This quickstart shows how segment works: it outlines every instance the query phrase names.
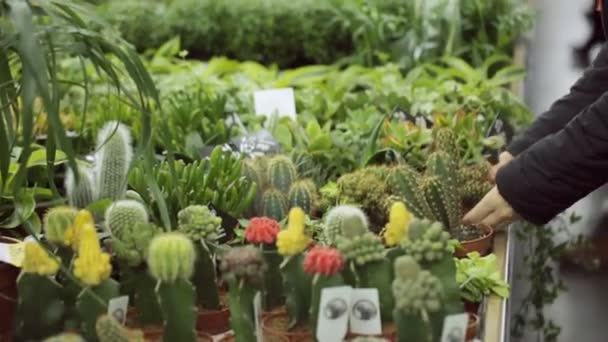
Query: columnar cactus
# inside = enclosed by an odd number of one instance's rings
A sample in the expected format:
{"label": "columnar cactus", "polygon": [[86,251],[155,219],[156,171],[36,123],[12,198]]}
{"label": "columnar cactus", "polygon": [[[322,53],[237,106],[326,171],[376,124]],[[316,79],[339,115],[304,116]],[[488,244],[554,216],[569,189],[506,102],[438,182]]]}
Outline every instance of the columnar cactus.
{"label": "columnar cactus", "polygon": [[281,155],[277,155],[271,159],[268,164],[268,172],[267,176],[270,187],[274,188],[286,194],[297,177],[297,171],[295,166],[289,157]]}
{"label": "columnar cactus", "polygon": [[96,328],[97,336],[100,342],[144,342],[143,332],[139,330],[131,330],[124,327],[115,319],[113,317],[106,315],[102,315],[97,319]]}
{"label": "columnar cactus", "polygon": [[457,160],[459,159],[460,153],[458,149],[457,136],[455,132],[450,128],[445,127],[437,129],[434,133],[434,147],[436,151],[441,151],[445,152]]}
{"label": "columnar cactus", "polygon": [[284,193],[277,189],[270,189],[263,193],[262,201],[263,211],[263,216],[269,217],[278,220],[282,220],[286,216],[288,208],[287,198],[285,197]]}
{"label": "columnar cactus", "polygon": [[163,314],[165,324],[163,337],[165,341],[177,341],[192,342],[196,341],[195,327],[196,323],[196,310],[194,304],[196,300],[196,292],[189,280],[193,274],[196,255],[193,244],[189,238],[181,233],[174,232],[161,234],[154,238],[150,244],[148,255],[148,265],[151,273],[158,281],[156,291]]}
{"label": "columnar cactus", "polygon": [[231,315],[230,320],[231,327],[234,332],[237,342],[247,342],[256,340],[255,327],[255,321],[253,309],[253,302],[256,292],[263,287],[263,275],[266,270],[266,265],[259,249],[252,246],[245,246],[231,249],[223,256],[220,267],[223,275],[229,287],[229,303]]}
{"label": "columnar cactus", "polygon": [[288,204],[289,208],[299,207],[303,209],[307,213],[311,213],[315,205],[316,186],[311,180],[307,179],[303,179],[295,182],[290,188],[288,195]]}
{"label": "columnar cactus", "polygon": [[391,285],[395,300],[395,310],[394,315],[398,333],[398,342],[431,342],[438,341],[441,336],[444,315],[442,311],[442,303],[443,289],[439,279],[426,270],[422,270],[413,258],[409,256],[402,256],[396,259],[394,266],[395,279]]}
{"label": "columnar cactus", "polygon": [[86,167],[78,165],[77,167],[78,179],[74,176],[74,172],[70,167],[66,172],[65,187],[69,204],[77,208],[85,208],[97,198],[95,180],[93,171]]}
{"label": "columnar cactus", "polygon": [[432,216],[430,218],[441,222],[446,228],[457,227],[460,223],[461,215],[459,205],[460,204],[451,200],[452,196],[448,195],[445,185],[438,176],[425,176],[420,183],[420,190],[429,206]]}
{"label": "columnar cactus", "polygon": [[94,163],[95,167],[95,173],[97,180],[97,190],[99,198],[108,198],[114,200],[122,199],[125,195],[127,184],[127,177],[133,153],[131,143],[131,136],[128,127],[115,121],[110,121],[104,125],[98,134],[97,143],[97,150]]}
{"label": "columnar cactus", "polygon": [[69,246],[69,242],[67,238],[67,232],[71,227],[78,212],[75,208],[66,206],[52,207],[44,216],[44,222],[43,226],[46,238],[55,245],[63,247]]}
{"label": "columnar cactus", "polygon": [[264,299],[263,304],[266,311],[270,311],[283,303],[284,295],[280,270],[280,266],[282,259],[276,249],[275,243],[277,234],[280,232],[281,228],[278,222],[270,218],[264,217],[255,217],[250,220],[248,225],[245,230],[245,237],[248,242],[257,246],[262,250],[264,259],[267,266],[267,270],[264,275],[264,282],[263,291]]}
{"label": "columnar cactus", "polygon": [[[340,273],[344,267],[344,259],[338,250],[330,247],[316,246],[307,253],[303,264],[304,270],[313,277],[311,291],[310,321],[312,331],[316,332],[317,323],[319,314],[321,295],[322,290],[327,287],[339,286],[344,285],[344,279]],[[316,336],[316,333],[312,335]]]}
{"label": "columnar cactus", "polygon": [[341,205],[330,210],[325,219],[325,226],[324,235],[325,242],[332,246],[336,246],[339,236],[355,236],[363,234],[368,231],[368,220],[366,215],[360,208],[349,205]]}
{"label": "columnar cactus", "polygon": [[217,290],[216,272],[215,265],[215,255],[210,244],[216,242],[223,233],[221,225],[222,219],[213,213],[207,206],[197,205],[191,205],[181,210],[178,214],[178,231],[186,235],[194,242],[197,256],[193,280],[197,291],[197,303],[204,308],[210,310],[220,310],[220,305],[219,294]]}

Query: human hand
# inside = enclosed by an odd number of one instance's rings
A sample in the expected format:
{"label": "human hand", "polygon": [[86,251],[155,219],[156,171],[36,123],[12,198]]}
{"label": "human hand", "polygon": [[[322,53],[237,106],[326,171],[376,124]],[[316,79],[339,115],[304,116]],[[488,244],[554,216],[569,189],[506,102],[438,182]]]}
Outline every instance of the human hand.
{"label": "human hand", "polygon": [[511,153],[507,152],[502,152],[499,156],[499,160],[497,164],[493,166],[492,167],[490,171],[490,178],[492,182],[495,182],[495,178],[498,171],[503,167],[514,159],[513,155]]}
{"label": "human hand", "polygon": [[508,202],[500,194],[496,186],[468,213],[467,213],[463,219],[463,223],[468,225],[475,224],[484,224],[494,228],[499,228],[516,220],[518,216]]}

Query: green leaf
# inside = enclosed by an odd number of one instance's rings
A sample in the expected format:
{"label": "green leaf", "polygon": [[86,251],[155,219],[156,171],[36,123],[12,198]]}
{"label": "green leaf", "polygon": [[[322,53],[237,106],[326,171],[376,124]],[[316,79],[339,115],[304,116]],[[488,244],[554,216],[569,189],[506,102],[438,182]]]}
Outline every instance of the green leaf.
{"label": "green leaf", "polygon": [[317,137],[323,133],[321,128],[319,124],[316,120],[312,120],[307,123],[306,129],[306,133],[309,138],[313,139]]}
{"label": "green leaf", "polygon": [[25,221],[29,220],[33,213],[35,208],[36,204],[34,197],[34,193],[31,191],[22,191],[14,203],[14,209],[12,213],[9,217],[4,220],[0,222],[0,228],[6,228],[11,229],[15,228],[19,226]]}
{"label": "green leaf", "polygon": [[287,151],[291,151],[293,147],[293,137],[290,130],[288,126],[282,123],[278,123],[280,124],[277,124],[274,130],[273,134],[275,138]]}
{"label": "green leaf", "polygon": [[87,206],[86,209],[94,215],[103,215],[107,209],[113,202],[111,199],[100,199],[95,201]]}
{"label": "green leaf", "polygon": [[332,141],[329,135],[320,135],[310,141],[308,148],[309,152],[314,153],[326,152],[332,148]]}

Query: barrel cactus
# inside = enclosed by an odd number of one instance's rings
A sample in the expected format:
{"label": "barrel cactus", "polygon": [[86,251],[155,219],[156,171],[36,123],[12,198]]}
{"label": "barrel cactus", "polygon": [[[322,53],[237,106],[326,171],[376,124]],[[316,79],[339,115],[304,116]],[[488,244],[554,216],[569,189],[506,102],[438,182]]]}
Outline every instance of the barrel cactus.
{"label": "barrel cactus", "polygon": [[105,224],[108,230],[113,234],[119,236],[124,231],[132,230],[132,227],[141,223],[147,223],[149,219],[148,214],[144,206],[140,202],[133,200],[119,200],[110,205],[106,211],[105,216]]}
{"label": "barrel cactus", "polygon": [[277,155],[270,159],[268,164],[267,177],[270,187],[274,188],[285,194],[288,193],[291,186],[297,177],[297,171],[295,165],[289,157],[281,155]]}
{"label": "barrel cactus", "polygon": [[337,244],[339,236],[356,236],[368,232],[368,219],[364,212],[360,208],[349,205],[341,205],[330,210],[325,219],[325,231],[324,229],[325,241],[330,245],[334,246]]}
{"label": "barrel cactus", "polygon": [[312,213],[313,209],[315,205],[315,198],[317,190],[315,184],[309,179],[303,179],[295,182],[290,188],[288,194],[288,204],[289,208],[299,207],[303,209],[308,214]]}
{"label": "barrel cactus", "polygon": [[284,193],[277,189],[268,189],[263,195],[262,201],[263,211],[263,216],[269,217],[279,221],[285,218],[287,213],[288,207],[287,199]]}

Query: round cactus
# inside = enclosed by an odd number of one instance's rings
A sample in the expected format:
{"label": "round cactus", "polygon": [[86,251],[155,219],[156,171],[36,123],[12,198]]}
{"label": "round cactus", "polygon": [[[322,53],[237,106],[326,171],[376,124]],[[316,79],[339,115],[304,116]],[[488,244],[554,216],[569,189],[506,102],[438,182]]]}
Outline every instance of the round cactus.
{"label": "round cactus", "polygon": [[95,172],[97,180],[97,185],[98,197],[102,199],[107,198],[114,200],[122,199],[125,195],[127,184],[127,177],[133,153],[131,143],[131,136],[128,127],[115,121],[110,121],[103,126],[99,132],[97,140],[97,152],[95,155]]}
{"label": "round cactus", "polygon": [[347,238],[345,237],[338,237],[337,248],[342,252],[346,259],[354,261],[358,265],[363,265],[372,262],[384,259],[385,255],[385,250],[379,237],[370,232],[366,232],[361,235],[352,236]]}
{"label": "round cactus", "polygon": [[328,213],[325,219],[325,229],[324,233],[325,237],[325,241],[331,245],[336,245],[339,236],[350,237],[358,236],[368,232],[368,221],[367,217],[363,211],[357,207],[349,205],[342,205],[334,208]]}
{"label": "round cactus", "polygon": [[191,240],[196,241],[204,240],[209,241],[216,241],[222,233],[222,219],[219,217],[206,206],[200,205],[191,205],[181,210],[178,214],[178,230],[188,236]]}
{"label": "round cactus", "polygon": [[192,241],[182,233],[173,232],[157,235],[151,242],[149,248],[147,261],[151,274],[160,281],[169,283],[178,280],[189,280],[193,273],[196,253]]}
{"label": "round cactus", "polygon": [[414,259],[409,256],[402,256],[396,259],[394,267],[395,269],[395,277],[392,287],[395,300],[396,309],[406,313],[418,314],[423,311],[430,312],[438,312],[441,308],[442,285],[439,279],[426,270],[421,270],[419,266]]}
{"label": "round cactus", "polygon": [[297,178],[297,173],[295,165],[289,157],[280,155],[278,155],[270,159],[268,166],[268,173],[267,177],[271,187],[275,188],[284,193],[287,194],[292,184]]}
{"label": "round cactus", "polygon": [[303,209],[306,213],[311,214],[314,207],[314,204],[316,192],[316,188],[313,182],[308,179],[304,179],[296,182],[292,185],[289,191],[288,196],[289,208],[298,207]]}
{"label": "round cactus", "polygon": [[46,238],[52,242],[64,246],[68,246],[69,242],[66,234],[73,224],[75,218],[78,213],[78,210],[72,207],[64,206],[50,208],[44,218],[44,230]]}
{"label": "round cactus", "polygon": [[263,277],[267,267],[262,254],[260,250],[252,246],[244,246],[230,249],[227,253],[222,256],[220,268],[225,280],[242,280],[251,285],[256,286],[261,286],[263,282]]}
{"label": "round cactus", "polygon": [[133,266],[139,265],[146,259],[149,245],[153,238],[163,230],[151,223],[144,222],[140,222],[131,227],[127,230],[123,230],[120,235],[114,235],[110,243],[112,247],[112,250],[118,259],[125,261],[128,265]]}
{"label": "round cactus", "polygon": [[287,200],[284,194],[280,191],[276,189],[268,189],[264,194],[262,199],[263,215],[264,216],[272,218],[278,221],[284,219],[287,214]]}
{"label": "round cactus", "polygon": [[114,203],[106,210],[105,217],[105,224],[112,234],[116,235],[120,235],[122,231],[127,231],[132,229],[132,227],[140,223],[144,223],[148,222],[148,214],[144,206],[140,202],[133,200],[121,200]]}
{"label": "round cactus", "polygon": [[432,262],[441,260],[447,255],[453,254],[457,242],[451,239],[450,234],[443,230],[443,226],[438,222],[433,222],[426,220],[419,220],[413,223],[410,229],[423,232],[419,237],[411,239],[403,239],[401,245],[405,252],[418,262]]}
{"label": "round cactus", "polygon": [[67,198],[70,205],[79,208],[85,208],[95,200],[97,195],[95,183],[94,174],[89,168],[77,165],[78,179],[77,181],[73,169],[69,168],[66,172],[65,185]]}

